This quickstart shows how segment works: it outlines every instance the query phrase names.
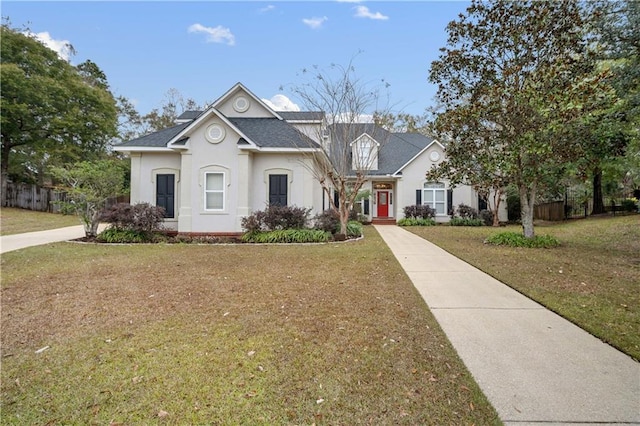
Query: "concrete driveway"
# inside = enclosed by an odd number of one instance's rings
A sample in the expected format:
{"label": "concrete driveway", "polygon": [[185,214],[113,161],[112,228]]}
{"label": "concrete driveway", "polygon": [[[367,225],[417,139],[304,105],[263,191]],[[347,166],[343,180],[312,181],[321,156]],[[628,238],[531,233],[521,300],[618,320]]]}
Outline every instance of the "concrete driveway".
{"label": "concrete driveway", "polygon": [[[9,235],[0,237],[0,254],[28,247],[81,238],[85,235],[84,229],[82,225],[77,225],[49,230]],[[98,229],[100,233],[107,225],[101,224]]]}

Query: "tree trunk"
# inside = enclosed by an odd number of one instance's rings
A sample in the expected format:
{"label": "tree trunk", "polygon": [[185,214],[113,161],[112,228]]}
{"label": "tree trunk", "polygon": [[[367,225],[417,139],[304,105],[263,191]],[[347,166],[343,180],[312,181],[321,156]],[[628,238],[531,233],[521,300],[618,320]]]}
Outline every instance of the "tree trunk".
{"label": "tree trunk", "polygon": [[534,211],[534,206],[536,191],[535,185],[528,189],[525,185],[520,185],[519,190],[521,209],[521,220],[524,236],[527,238],[534,238],[535,236],[533,219]]}
{"label": "tree trunk", "polygon": [[9,159],[10,147],[4,144],[3,143],[2,148],[0,155],[0,186],[0,205],[3,207],[7,206],[7,195],[8,177]]}
{"label": "tree trunk", "polygon": [[499,222],[499,209],[502,199],[502,190],[498,190],[493,193],[494,204],[494,210],[492,211],[493,215],[493,221],[492,226],[495,227],[499,227],[500,223]]}
{"label": "tree trunk", "polygon": [[593,178],[592,182],[593,186],[593,208],[591,214],[601,214],[606,212],[603,199],[602,186],[602,170],[600,167],[596,166],[593,172]]}

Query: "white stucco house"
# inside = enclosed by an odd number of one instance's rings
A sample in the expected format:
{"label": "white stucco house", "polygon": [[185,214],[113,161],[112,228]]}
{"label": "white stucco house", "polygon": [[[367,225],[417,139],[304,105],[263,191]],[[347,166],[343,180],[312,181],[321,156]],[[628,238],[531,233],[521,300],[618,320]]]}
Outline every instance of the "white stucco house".
{"label": "white stucco house", "polygon": [[[320,112],[275,112],[243,85],[238,82],[204,111],[188,111],[181,115],[174,126],[115,146],[116,151],[127,153],[131,160],[131,203],[146,202],[164,207],[166,211],[165,227],[186,234],[237,234],[242,232],[241,222],[242,218],[273,203],[311,208],[314,215],[330,207],[330,202],[312,172],[311,155],[321,152],[320,145],[330,143],[327,139],[324,114]],[[436,221],[449,221],[451,208],[461,203],[479,208],[478,195],[468,186],[450,187],[447,182],[429,182],[425,180],[425,172],[444,157],[444,147],[437,141],[417,133],[392,133],[370,124],[362,127],[362,133],[351,142],[354,158],[361,158],[363,150],[371,153],[369,177],[363,189],[370,189],[370,197],[361,202],[361,212],[373,221],[380,220],[395,221],[403,216],[403,208],[408,205],[428,204],[437,210]],[[384,144],[377,143],[380,138],[386,139]]]}

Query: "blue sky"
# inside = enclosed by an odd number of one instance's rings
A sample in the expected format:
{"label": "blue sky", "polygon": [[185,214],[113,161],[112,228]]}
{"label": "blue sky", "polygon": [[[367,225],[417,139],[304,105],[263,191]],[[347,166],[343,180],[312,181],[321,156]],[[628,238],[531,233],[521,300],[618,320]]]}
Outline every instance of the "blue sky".
{"label": "blue sky", "polygon": [[160,105],[169,89],[175,88],[186,98],[192,98],[201,105],[213,101],[236,83],[241,82],[259,97],[269,99],[280,93],[299,105],[288,86],[302,83],[300,71],[315,65],[326,67],[333,63],[345,65],[357,53],[354,63],[358,77],[374,83],[384,78],[390,85],[391,103],[396,111],[419,114],[432,105],[436,88],[427,81],[429,66],[446,42],[445,26],[467,7],[467,3],[459,1],[384,2],[324,1],[292,2],[288,1],[126,2],[19,2],[3,1],[1,11],[14,27],[28,26],[32,32],[48,39],[53,47],[68,41],[78,53],[70,59],[74,65],[90,58],[104,71],[113,91],[130,99],[143,114]]}

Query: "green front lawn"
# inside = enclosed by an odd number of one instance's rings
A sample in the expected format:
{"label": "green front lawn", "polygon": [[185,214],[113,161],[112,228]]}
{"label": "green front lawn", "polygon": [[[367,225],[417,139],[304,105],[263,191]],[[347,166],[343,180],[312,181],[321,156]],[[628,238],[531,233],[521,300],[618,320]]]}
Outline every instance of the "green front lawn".
{"label": "green front lawn", "polygon": [[79,218],[73,215],[65,215],[14,208],[5,207],[0,210],[0,235],[7,235],[46,230],[77,225],[81,225]]}
{"label": "green front lawn", "polygon": [[519,226],[503,228],[438,226],[421,228],[415,227],[407,229],[434,243],[563,316],[586,330],[640,361],[640,257],[640,214],[619,217],[592,218],[558,223],[547,223],[536,226],[536,234],[554,236],[562,242],[560,247],[549,249],[514,248],[482,244],[484,239],[491,234],[508,230],[522,232]]}
{"label": "green front lawn", "polygon": [[363,241],[302,246],[226,245],[152,245],[114,246],[62,243],[6,253],[2,257],[2,355],[1,386],[2,422],[9,424],[146,424],[357,425],[472,425],[501,424],[496,414],[456,354],[427,307],[383,241],[372,227],[366,227]]}

